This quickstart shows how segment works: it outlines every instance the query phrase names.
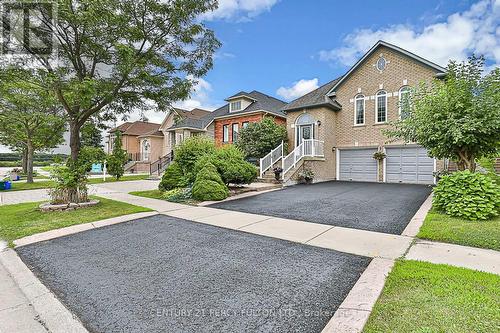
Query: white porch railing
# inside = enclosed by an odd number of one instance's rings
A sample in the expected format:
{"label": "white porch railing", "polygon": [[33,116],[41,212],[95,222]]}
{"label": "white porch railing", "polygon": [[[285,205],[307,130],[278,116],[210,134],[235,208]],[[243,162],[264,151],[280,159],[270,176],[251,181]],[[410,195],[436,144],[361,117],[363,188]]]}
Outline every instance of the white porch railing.
{"label": "white porch railing", "polygon": [[267,155],[260,159],[260,178],[262,178],[264,173],[270,168],[271,168],[273,164],[279,161],[283,157],[284,153],[284,145],[283,140],[280,145],[274,149],[269,153]]}
{"label": "white porch railing", "polygon": [[283,168],[282,176],[284,179],[285,174],[291,169],[304,157],[324,157],[324,141],[322,141],[311,139],[306,139],[308,140],[303,140],[301,144],[296,147],[292,152],[283,158],[282,163],[282,170]]}

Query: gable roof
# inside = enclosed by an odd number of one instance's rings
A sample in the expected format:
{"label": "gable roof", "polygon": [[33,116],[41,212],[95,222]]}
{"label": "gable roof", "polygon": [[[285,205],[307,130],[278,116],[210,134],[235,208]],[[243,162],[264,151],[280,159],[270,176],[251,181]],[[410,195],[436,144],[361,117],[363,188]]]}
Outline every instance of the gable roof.
{"label": "gable roof", "polygon": [[250,95],[250,94],[244,91],[241,91],[225,99],[227,101],[233,100],[237,98],[247,98],[247,99],[255,101],[255,98],[251,96]]}
{"label": "gable roof", "polygon": [[169,130],[184,128],[205,130],[204,129],[216,119],[237,116],[260,111],[284,118],[286,117],[285,113],[280,110],[287,104],[285,102],[278,99],[255,90],[249,93],[245,92],[240,92],[232,96],[247,96],[254,101],[246,108],[242,110],[233,112],[229,112],[229,103],[207,114],[199,119],[184,119],[167,129]]}
{"label": "gable roof", "polygon": [[346,74],[341,77],[339,81],[334,84],[328,92],[327,95],[331,95],[339,85],[350,76],[350,74],[356,70],[379,46],[384,46],[411,58],[412,59],[435,70],[436,72],[441,73],[445,73],[446,69],[411,52],[397,46],[381,40],[380,40],[366,52],[349,70]]}
{"label": "gable roof", "polygon": [[210,111],[198,108],[195,108],[191,110],[190,111],[181,109],[176,109],[176,110],[181,117],[183,117],[193,119],[199,119],[205,116],[210,113]]}
{"label": "gable roof", "polygon": [[333,110],[340,110],[342,106],[335,100],[335,90],[341,83],[345,81],[354,70],[370,55],[380,46],[384,46],[396,51],[434,69],[439,74],[445,73],[446,69],[436,64],[399,47],[381,40],[380,40],[360,59],[351,67],[347,73],[340,77],[327,83],[320,87],[292,101],[282,108],[283,111],[291,111],[314,107],[323,106],[331,108]]}
{"label": "gable roof", "polygon": [[285,106],[282,110],[285,111],[291,111],[310,107],[325,106],[330,108],[334,110],[341,110],[341,105],[337,101],[327,96],[327,94],[331,89],[342,77],[339,77],[302,96],[292,101]]}
{"label": "gable roof", "polygon": [[160,124],[141,121],[137,121],[133,122],[126,122],[110,130],[109,133],[112,133],[120,129],[123,135],[128,135],[137,136],[152,132],[152,131],[156,131],[160,128]]}

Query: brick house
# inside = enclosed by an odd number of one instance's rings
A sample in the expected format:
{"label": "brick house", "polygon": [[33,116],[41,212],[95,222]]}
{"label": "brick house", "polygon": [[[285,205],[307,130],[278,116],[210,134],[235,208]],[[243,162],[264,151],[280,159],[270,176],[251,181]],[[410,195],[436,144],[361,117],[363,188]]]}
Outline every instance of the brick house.
{"label": "brick house", "polygon": [[[283,159],[285,181],[292,182],[296,179],[298,172],[306,167],[314,170],[316,181],[339,180],[417,183],[430,184],[434,182],[433,172],[443,167],[443,162],[428,157],[426,150],[416,144],[408,144],[398,141],[392,142],[382,133],[382,129],[389,128],[389,123],[404,115],[404,100],[409,88],[415,86],[422,81],[429,82],[433,79],[444,77],[446,69],[396,46],[380,40],[344,75],[289,103],[281,109],[287,114],[286,121],[289,143],[290,154]],[[378,151],[385,152],[386,158],[377,162],[372,155]]]}
{"label": "brick house", "polygon": [[198,119],[187,118],[180,121],[168,128],[167,131],[183,132],[183,138],[196,135],[203,135],[214,139],[216,145],[232,144],[237,140],[239,131],[250,123],[256,122],[260,122],[264,116],[269,116],[273,117],[276,123],[286,125],[286,115],[281,110],[287,103],[275,98],[254,90],[248,93],[242,91],[226,99],[228,103]]}

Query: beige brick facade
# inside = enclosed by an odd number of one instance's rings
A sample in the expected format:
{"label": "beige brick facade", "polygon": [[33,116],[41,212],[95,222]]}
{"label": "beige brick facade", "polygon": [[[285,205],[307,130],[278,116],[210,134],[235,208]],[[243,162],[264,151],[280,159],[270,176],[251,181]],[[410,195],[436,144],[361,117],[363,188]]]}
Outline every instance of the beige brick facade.
{"label": "beige brick facade", "polygon": [[[388,121],[396,121],[399,116],[399,90],[405,86],[414,87],[422,81],[430,82],[434,77],[436,71],[404,55],[385,47],[381,47],[373,53],[336,89],[336,99],[342,106],[342,110],[337,113],[337,120],[335,130],[337,134],[337,143],[339,147],[366,146],[384,146],[389,139],[382,134],[381,130],[390,127],[386,124],[375,124],[375,94],[383,89],[388,93],[387,102],[387,115]],[[354,124],[354,98],[359,94],[363,94],[365,98],[365,124],[360,126]],[[388,62],[385,70],[379,73],[375,65],[381,54]],[[400,144],[403,142],[395,142],[391,144]]]}
{"label": "beige brick facade", "polygon": [[[359,65],[335,90],[336,100],[343,108],[338,112],[326,107],[310,108],[287,112],[287,127],[290,152],[295,146],[295,123],[298,117],[305,113],[309,113],[320,125],[315,125],[315,134],[314,138],[325,142],[325,161],[309,161],[303,166],[313,169],[316,179],[321,180],[336,179],[336,150],[344,148],[365,147],[382,147],[390,145],[403,145],[401,141],[389,142],[389,138],[382,133],[382,129],[391,128],[387,123],[399,119],[399,91],[404,86],[414,87],[423,81],[430,82],[435,76],[437,70],[423,64],[416,60],[385,46],[380,46]],[[387,122],[381,124],[376,122],[376,93],[382,90],[387,93]],[[355,97],[361,94],[365,96],[365,113],[363,125],[355,125]],[[383,56],[387,63],[385,69],[380,72],[376,67],[377,60]],[[383,161],[379,161],[378,170],[379,181],[383,181]],[[443,161],[437,161],[437,170],[443,167]]]}

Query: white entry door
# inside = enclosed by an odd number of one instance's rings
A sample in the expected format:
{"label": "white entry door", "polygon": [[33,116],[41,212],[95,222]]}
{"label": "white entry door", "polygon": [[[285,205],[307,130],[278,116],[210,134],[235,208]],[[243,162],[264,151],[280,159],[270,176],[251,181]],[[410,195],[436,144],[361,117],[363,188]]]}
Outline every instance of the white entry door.
{"label": "white entry door", "polygon": [[307,124],[309,125],[300,125],[299,128],[298,133],[299,133],[297,145],[300,145],[304,139],[305,140],[313,139],[313,125],[311,124]]}

